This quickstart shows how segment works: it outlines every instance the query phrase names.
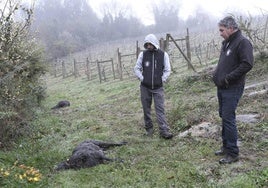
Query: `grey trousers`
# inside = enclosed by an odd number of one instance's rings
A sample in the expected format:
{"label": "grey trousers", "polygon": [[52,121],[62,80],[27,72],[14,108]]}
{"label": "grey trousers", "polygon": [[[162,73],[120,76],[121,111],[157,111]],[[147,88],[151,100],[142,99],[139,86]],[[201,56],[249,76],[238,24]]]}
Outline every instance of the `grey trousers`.
{"label": "grey trousers", "polygon": [[164,105],[164,91],[163,87],[157,89],[151,90],[153,89],[149,89],[141,85],[140,88],[141,97],[141,101],[143,109],[144,115],[145,129],[147,130],[153,127],[153,125],[151,116],[151,112],[152,98],[154,101],[154,105],[157,119],[159,127],[159,131],[168,131],[169,129],[169,127],[166,119]]}

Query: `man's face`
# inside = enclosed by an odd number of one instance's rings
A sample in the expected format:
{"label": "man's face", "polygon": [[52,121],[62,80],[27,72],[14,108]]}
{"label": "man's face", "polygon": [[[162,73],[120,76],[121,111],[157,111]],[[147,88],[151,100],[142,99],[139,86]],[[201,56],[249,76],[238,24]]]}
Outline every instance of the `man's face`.
{"label": "man's face", "polygon": [[233,28],[228,28],[223,26],[219,26],[219,28],[220,36],[224,38],[225,40],[229,38],[230,35],[234,32]]}
{"label": "man's face", "polygon": [[153,50],[154,48],[154,47],[151,43],[147,43],[146,46],[147,49],[149,50]]}

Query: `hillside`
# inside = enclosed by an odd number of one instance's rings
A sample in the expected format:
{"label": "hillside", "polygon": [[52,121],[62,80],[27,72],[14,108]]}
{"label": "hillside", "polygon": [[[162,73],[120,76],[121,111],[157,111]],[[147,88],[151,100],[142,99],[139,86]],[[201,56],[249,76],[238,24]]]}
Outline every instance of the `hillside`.
{"label": "hillside", "polygon": [[[245,92],[237,110],[237,115],[243,115],[250,114],[254,121],[238,121],[239,141],[241,152],[241,158],[239,162],[229,165],[222,165],[218,163],[219,158],[214,155],[214,151],[218,149],[221,142],[218,130],[220,122],[217,112],[217,106],[216,89],[210,79],[210,75],[207,67],[200,67],[198,74],[186,69],[175,72],[171,75],[169,82],[165,85],[166,95],[166,110],[168,121],[175,136],[172,140],[164,140],[159,137],[155,124],[156,131],[152,138],[144,137],[142,110],[139,98],[139,82],[134,78],[122,81],[109,81],[101,84],[97,81],[88,82],[85,78],[76,79],[69,77],[65,79],[46,76],[48,95],[43,104],[45,110],[41,109],[36,110],[36,117],[30,126],[28,138],[21,139],[15,146],[14,150],[8,151],[0,151],[0,162],[1,166],[0,187],[118,187],[246,187],[267,187],[268,171],[268,140],[267,91],[268,69],[267,58],[261,60],[257,58],[253,70],[249,73]],[[60,162],[67,159],[76,145],[87,139],[93,139],[107,141],[128,141],[127,145],[106,151],[107,156],[113,158],[120,157],[124,162],[114,162],[86,169],[76,170],[70,170],[57,172],[53,169]],[[59,100],[70,100],[70,107],[54,110],[50,110]],[[23,175],[28,168],[40,171]],[[36,177],[35,181],[27,180],[27,176]],[[191,132],[196,126],[198,131]],[[204,128],[199,125],[209,124]],[[190,134],[186,134],[187,129]]]}

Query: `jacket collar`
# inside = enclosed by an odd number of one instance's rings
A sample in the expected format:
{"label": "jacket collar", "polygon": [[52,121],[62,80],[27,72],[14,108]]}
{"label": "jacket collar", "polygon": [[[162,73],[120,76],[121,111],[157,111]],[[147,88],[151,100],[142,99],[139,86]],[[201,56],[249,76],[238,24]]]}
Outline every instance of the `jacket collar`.
{"label": "jacket collar", "polygon": [[233,40],[239,36],[240,34],[241,36],[241,30],[237,30],[237,31],[230,35],[229,37],[225,42],[227,43]]}

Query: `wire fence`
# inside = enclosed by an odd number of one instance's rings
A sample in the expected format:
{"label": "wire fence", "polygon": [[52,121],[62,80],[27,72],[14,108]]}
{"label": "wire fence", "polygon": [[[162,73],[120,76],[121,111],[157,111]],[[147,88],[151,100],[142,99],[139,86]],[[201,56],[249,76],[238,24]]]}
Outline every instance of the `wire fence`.
{"label": "wire fence", "polygon": [[[71,76],[76,78],[85,76],[89,82],[90,81],[98,79],[100,83],[112,80],[122,80],[132,78],[134,78],[133,70],[138,56],[143,48],[143,42],[141,38],[135,41],[132,39],[125,39],[123,40],[102,44],[89,48],[86,52],[53,62],[50,67],[51,74],[57,77],[65,78]],[[219,36],[218,31],[211,31],[200,33],[192,33],[191,35],[187,28],[185,36],[167,33],[163,35],[158,36],[159,40],[160,48],[169,54],[171,66],[173,71],[185,70],[185,68],[190,69],[195,72],[199,66],[200,67],[208,66],[216,62],[220,52],[221,44],[223,39]],[[258,25],[256,30],[250,32],[254,34],[251,39],[256,50],[258,49],[254,41],[261,41],[264,47],[268,48],[267,41],[267,30],[268,18],[265,23]]]}

